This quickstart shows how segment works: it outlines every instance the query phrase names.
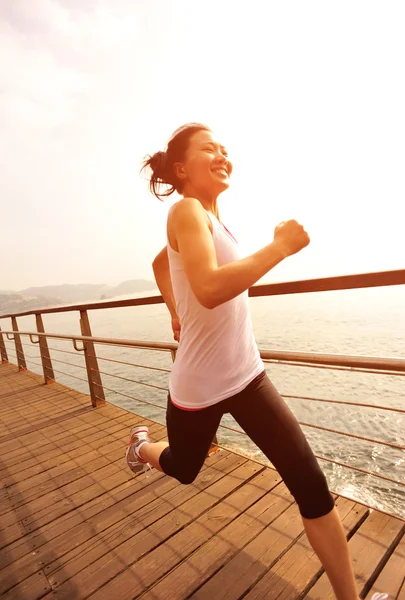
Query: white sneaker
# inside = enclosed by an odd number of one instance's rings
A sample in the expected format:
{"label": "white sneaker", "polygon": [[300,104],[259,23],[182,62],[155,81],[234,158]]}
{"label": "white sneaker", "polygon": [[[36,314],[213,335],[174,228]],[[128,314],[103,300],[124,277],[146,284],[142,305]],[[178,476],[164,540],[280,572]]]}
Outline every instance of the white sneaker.
{"label": "white sneaker", "polygon": [[388,600],[389,597],[388,594],[384,593],[376,593],[372,596],[371,600]]}
{"label": "white sneaker", "polygon": [[128,466],[133,472],[137,474],[151,467],[148,462],[142,459],[139,453],[141,446],[146,443],[150,443],[149,430],[147,426],[138,426],[131,429],[129,442],[126,449],[125,455]]}

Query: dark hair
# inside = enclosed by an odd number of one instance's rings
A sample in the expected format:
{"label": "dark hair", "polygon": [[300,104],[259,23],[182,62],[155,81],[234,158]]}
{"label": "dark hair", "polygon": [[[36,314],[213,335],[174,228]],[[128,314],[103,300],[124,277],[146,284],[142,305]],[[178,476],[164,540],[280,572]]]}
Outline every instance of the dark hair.
{"label": "dark hair", "polygon": [[[166,198],[176,191],[182,193],[183,184],[176,176],[174,166],[176,162],[182,162],[189,145],[190,138],[196,133],[200,131],[210,131],[209,127],[203,124],[195,123],[189,123],[175,130],[169,141],[165,152],[160,151],[146,157],[143,162],[141,171],[149,168],[152,172],[150,177],[149,186],[151,193],[156,196],[160,201]],[[170,186],[165,191],[161,192],[160,190],[162,186]]]}

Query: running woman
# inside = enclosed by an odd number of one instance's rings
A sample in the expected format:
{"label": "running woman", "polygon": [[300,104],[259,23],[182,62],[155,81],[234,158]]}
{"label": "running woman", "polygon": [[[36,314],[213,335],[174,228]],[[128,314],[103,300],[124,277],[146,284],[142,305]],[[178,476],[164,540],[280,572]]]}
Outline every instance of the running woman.
{"label": "running woman", "polygon": [[167,245],[156,258],[153,264],[156,281],[171,314],[174,337],[180,342],[171,374],[167,410],[168,443],[150,441],[148,427],[135,427],[131,432],[126,454],[129,467],[136,473],[149,464],[184,484],[192,484],[201,469],[223,415],[228,412],[277,469],[297,503],[309,541],[324,567],[338,600],[359,600],[344,531],[325,477],[296,419],[267,376],[254,337],[248,303],[248,289],[279,263],[307,246],[311,240],[304,228],[293,219],[276,226],[272,243],[246,258],[239,258],[237,241],[220,220],[217,203],[219,195],[229,187],[232,165],[225,149],[206,125],[191,123],[180,128],[173,134],[166,149],[148,157],[142,168],[150,168],[150,191],[161,200],[176,192],[182,196],[169,210],[167,226]]}

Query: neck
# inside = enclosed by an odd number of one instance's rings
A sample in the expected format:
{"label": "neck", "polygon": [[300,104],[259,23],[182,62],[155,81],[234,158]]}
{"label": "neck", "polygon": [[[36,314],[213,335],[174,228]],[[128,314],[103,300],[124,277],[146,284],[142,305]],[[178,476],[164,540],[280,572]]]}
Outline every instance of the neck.
{"label": "neck", "polygon": [[217,201],[218,195],[214,195],[211,193],[194,189],[192,186],[185,186],[183,190],[183,197],[190,197],[195,198],[200,201],[205,210],[212,213],[219,219],[218,203]]}

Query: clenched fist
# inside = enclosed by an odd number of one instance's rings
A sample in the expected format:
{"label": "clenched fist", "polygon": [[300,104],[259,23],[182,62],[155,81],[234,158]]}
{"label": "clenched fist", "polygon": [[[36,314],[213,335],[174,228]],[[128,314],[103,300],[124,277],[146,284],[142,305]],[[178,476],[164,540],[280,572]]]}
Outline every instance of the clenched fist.
{"label": "clenched fist", "polygon": [[309,244],[310,238],[303,227],[295,219],[280,223],[276,228],[274,234],[274,241],[282,250],[285,254],[285,256],[290,256],[298,252]]}

